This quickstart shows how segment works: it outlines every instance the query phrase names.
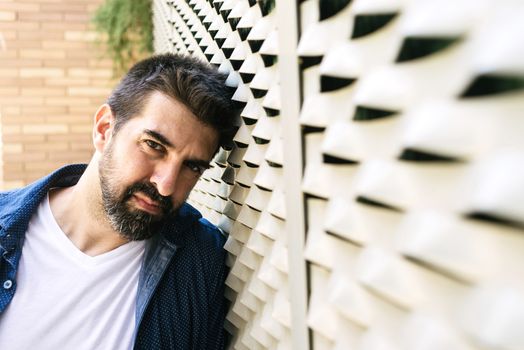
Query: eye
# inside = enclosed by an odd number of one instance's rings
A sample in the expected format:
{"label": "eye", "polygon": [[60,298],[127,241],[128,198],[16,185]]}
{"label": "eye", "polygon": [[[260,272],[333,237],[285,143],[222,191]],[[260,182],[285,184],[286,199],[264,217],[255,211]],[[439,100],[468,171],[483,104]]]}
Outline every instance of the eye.
{"label": "eye", "polygon": [[164,146],[160,144],[159,143],[149,139],[145,139],[144,142],[148,147],[156,151],[162,151],[164,150]]}
{"label": "eye", "polygon": [[192,163],[186,163],[186,167],[187,167],[193,172],[199,175],[203,175],[202,174],[206,169],[206,168],[200,165],[199,165]]}

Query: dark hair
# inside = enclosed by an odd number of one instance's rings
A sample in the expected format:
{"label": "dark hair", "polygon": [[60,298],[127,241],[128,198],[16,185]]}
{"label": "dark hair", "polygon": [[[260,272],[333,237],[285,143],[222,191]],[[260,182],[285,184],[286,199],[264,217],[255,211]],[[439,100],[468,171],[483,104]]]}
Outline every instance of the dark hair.
{"label": "dark hair", "polygon": [[233,90],[225,85],[226,75],[220,73],[212,66],[194,57],[166,53],[148,58],[139,62],[133,66],[112,93],[107,101],[116,119],[114,134],[131,118],[139,114],[146,100],[152,92],[158,91],[183,103],[201,122],[214,128],[219,134],[219,145],[224,146],[228,145],[233,133],[235,116],[233,105],[231,99]]}

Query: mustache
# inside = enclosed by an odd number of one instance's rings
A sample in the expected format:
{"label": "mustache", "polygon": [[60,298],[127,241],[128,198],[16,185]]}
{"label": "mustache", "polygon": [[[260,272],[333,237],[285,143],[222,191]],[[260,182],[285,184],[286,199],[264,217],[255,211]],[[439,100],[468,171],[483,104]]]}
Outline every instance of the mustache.
{"label": "mustache", "polygon": [[173,209],[173,204],[169,196],[163,196],[159,194],[156,188],[153,184],[141,182],[142,183],[136,183],[128,187],[124,195],[124,201],[128,200],[137,192],[141,192],[148,196],[149,198],[158,203],[159,206],[165,214],[170,213]]}

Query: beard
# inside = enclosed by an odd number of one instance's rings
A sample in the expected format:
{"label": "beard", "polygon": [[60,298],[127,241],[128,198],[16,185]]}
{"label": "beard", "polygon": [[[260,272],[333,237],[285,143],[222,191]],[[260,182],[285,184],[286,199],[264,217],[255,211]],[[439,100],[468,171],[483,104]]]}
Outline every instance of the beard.
{"label": "beard", "polygon": [[[153,184],[149,182],[137,182],[120,191],[118,189],[118,171],[114,168],[113,163],[112,145],[109,146],[99,163],[99,175],[101,188],[103,208],[112,228],[116,231],[124,238],[130,241],[144,240],[152,237],[158,230],[163,223],[164,219],[175,211],[171,198],[160,195]],[[159,215],[154,215],[145,211],[132,207],[129,203],[134,194],[138,192],[144,194],[157,203],[161,211]]]}

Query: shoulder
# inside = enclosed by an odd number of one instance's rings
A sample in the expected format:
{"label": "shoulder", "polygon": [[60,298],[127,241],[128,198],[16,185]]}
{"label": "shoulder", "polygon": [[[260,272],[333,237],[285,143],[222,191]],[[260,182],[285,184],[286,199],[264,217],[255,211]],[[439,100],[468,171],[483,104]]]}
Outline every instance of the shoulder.
{"label": "shoulder", "polygon": [[31,214],[46,195],[50,187],[64,187],[74,185],[85,169],[86,165],[82,164],[74,164],[65,166],[42,178],[22,188],[0,192],[0,224],[7,225],[14,220],[18,220],[27,221]]}
{"label": "shoulder", "polygon": [[211,223],[206,219],[202,217],[198,221],[195,225],[197,234],[194,236],[197,240],[201,241],[201,243],[222,251],[224,245],[226,240],[225,236],[221,230],[216,226]]}
{"label": "shoulder", "polygon": [[17,194],[18,193],[22,190],[20,189],[13,189],[15,190],[1,191],[0,194],[0,204],[2,204],[10,200],[10,198],[16,198]]}
{"label": "shoulder", "polygon": [[188,204],[184,204],[177,216],[174,220],[174,224],[169,231],[167,239],[178,247],[175,257],[172,261],[171,268],[184,271],[184,276],[188,277],[193,286],[199,286],[205,290],[208,296],[214,294],[220,287],[223,282],[226,271],[225,258],[226,260],[226,253],[224,246],[226,238],[220,229],[201,216],[197,210]]}
{"label": "shoulder", "polygon": [[224,245],[226,241],[226,235],[216,226],[203,217],[198,210],[188,204],[185,209],[187,211],[191,210],[192,215],[191,226],[192,228],[186,238],[187,245],[193,247],[193,249],[197,249],[199,254],[203,255],[203,258],[207,260],[212,259],[224,260],[225,254]]}
{"label": "shoulder", "polygon": [[30,189],[31,191],[31,186],[28,186],[20,188],[3,191],[0,192],[0,204],[11,201],[11,200],[15,200],[20,197],[25,195]]}
{"label": "shoulder", "polygon": [[6,191],[0,192],[0,224],[7,225],[10,221],[16,217],[16,215],[22,207],[26,207],[29,203],[28,198],[34,198],[34,196],[28,196],[28,193],[30,193],[31,188],[27,187]]}
{"label": "shoulder", "polygon": [[194,261],[204,265],[202,271],[206,271],[215,277],[219,270],[223,268],[225,264],[226,253],[224,246],[226,239],[221,230],[204,218],[201,218],[193,224],[194,228],[188,237],[186,246],[184,247],[191,256]]}
{"label": "shoulder", "polygon": [[181,245],[196,246],[200,248],[205,247],[219,251],[222,251],[226,240],[226,238],[222,231],[202,216],[200,212],[189,204],[185,203],[181,208],[175,220],[175,223],[177,227],[176,233],[179,237]]}

